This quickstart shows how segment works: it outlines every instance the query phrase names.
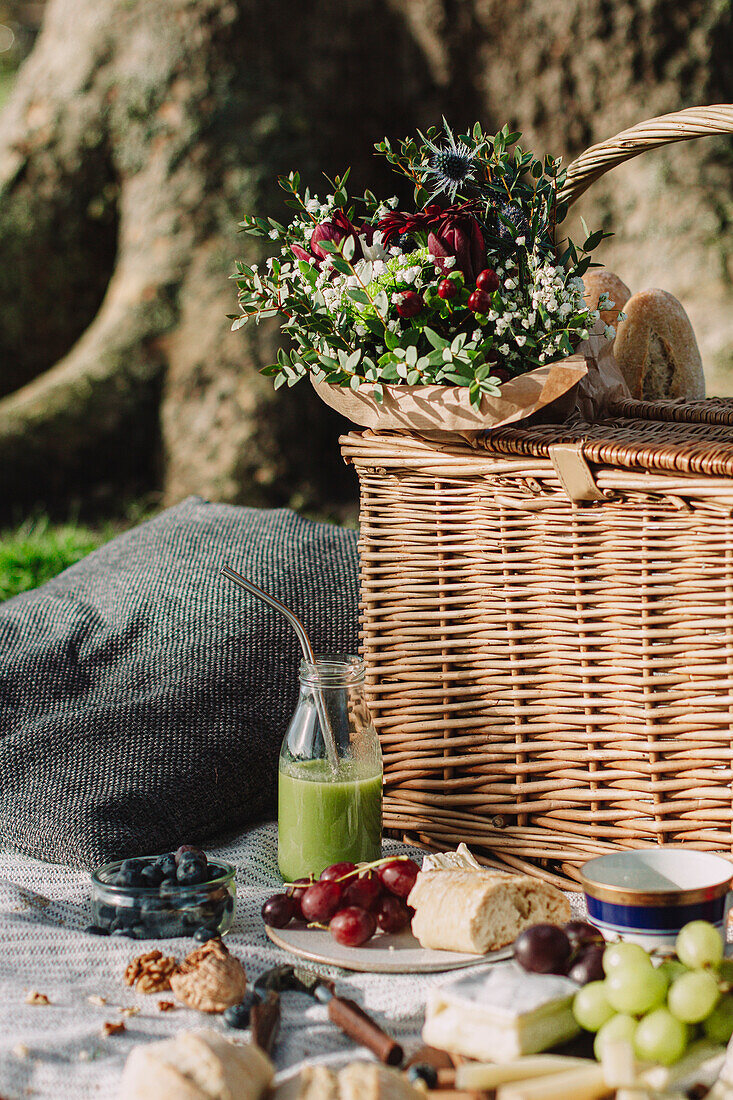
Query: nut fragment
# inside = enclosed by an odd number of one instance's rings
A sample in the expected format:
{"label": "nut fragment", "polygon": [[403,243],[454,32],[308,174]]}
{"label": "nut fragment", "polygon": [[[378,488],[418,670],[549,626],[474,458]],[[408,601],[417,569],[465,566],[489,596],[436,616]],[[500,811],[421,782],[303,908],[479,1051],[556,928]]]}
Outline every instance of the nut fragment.
{"label": "nut fragment", "polygon": [[30,1051],[27,1045],[23,1042],[19,1042],[13,1046],[12,1051],[13,1055],[19,1059],[24,1060],[30,1055]]}
{"label": "nut fragment", "polygon": [[102,1033],[103,1037],[107,1037],[113,1035],[125,1032],[126,1028],[125,1024],[121,1021],[116,1022],[104,1021],[102,1028]]}
{"label": "nut fragment", "polygon": [[158,1001],[158,1007],[159,1011],[163,1012],[167,1012],[175,1010],[176,1006],[174,1002],[165,1000]]}
{"label": "nut fragment", "polygon": [[130,986],[134,985],[137,991],[143,993],[150,993],[163,992],[171,989],[170,976],[175,970],[177,965],[175,957],[165,957],[160,950],[153,950],[137,957],[130,962],[125,971],[124,980]]}
{"label": "nut fragment", "polygon": [[246,974],[240,961],[229,953],[219,939],[212,939],[192,952],[170,978],[171,988],[178,999],[190,1007],[207,1013],[222,1013],[226,1007],[241,1002],[246,990]]}
{"label": "nut fragment", "polygon": [[118,1010],[122,1016],[131,1017],[136,1016],[140,1013],[140,1009],[136,1006],[128,1006],[126,1007],[119,1007]]}
{"label": "nut fragment", "polygon": [[100,1007],[106,1006],[106,998],[98,995],[91,995],[87,997],[88,1003]]}
{"label": "nut fragment", "polygon": [[48,996],[35,990],[29,990],[25,998],[25,1003],[35,1005],[49,1005],[50,1003]]}

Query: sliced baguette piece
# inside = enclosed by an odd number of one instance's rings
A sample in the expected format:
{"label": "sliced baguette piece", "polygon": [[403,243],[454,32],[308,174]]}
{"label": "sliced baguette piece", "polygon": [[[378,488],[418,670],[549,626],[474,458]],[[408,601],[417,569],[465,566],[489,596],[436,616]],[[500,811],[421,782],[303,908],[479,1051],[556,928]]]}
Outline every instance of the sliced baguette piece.
{"label": "sliced baguette piece", "polygon": [[596,1100],[612,1091],[606,1083],[602,1068],[599,1064],[586,1061],[584,1066],[566,1072],[538,1078],[505,1084],[499,1087],[496,1094],[496,1100]]}
{"label": "sliced baguette piece", "polygon": [[463,1062],[456,1068],[455,1083],[457,1089],[487,1091],[493,1090],[506,1083],[548,1076],[587,1065],[588,1060],[576,1057],[548,1054],[522,1057],[512,1062],[504,1064],[472,1062]]}
{"label": "sliced baguette piece", "polygon": [[541,880],[528,875],[504,875],[485,870],[438,870],[419,872],[407,903],[416,910],[412,923],[412,932],[424,948],[483,954],[510,944],[524,928],[543,922],[562,924],[571,919],[569,902],[559,890]]}
{"label": "sliced baguette piece", "polygon": [[413,1087],[404,1075],[397,1071],[373,1062],[353,1062],[338,1073],[339,1100],[425,1100],[425,1093]]}
{"label": "sliced baguette piece", "polygon": [[339,1100],[338,1078],[335,1073],[325,1065],[315,1064],[304,1066],[298,1074],[278,1086],[275,1091],[269,1094],[271,1100]]}

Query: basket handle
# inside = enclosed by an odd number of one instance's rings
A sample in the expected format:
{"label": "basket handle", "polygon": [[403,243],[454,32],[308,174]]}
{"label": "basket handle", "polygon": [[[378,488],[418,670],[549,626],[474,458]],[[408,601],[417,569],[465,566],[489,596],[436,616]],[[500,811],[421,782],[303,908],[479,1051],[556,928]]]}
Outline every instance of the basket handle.
{"label": "basket handle", "polygon": [[623,131],[615,136],[588,148],[568,167],[566,180],[558,195],[558,202],[566,202],[570,205],[607,171],[651,148],[704,136],[733,133],[733,104],[720,104],[689,108],[645,121]]}

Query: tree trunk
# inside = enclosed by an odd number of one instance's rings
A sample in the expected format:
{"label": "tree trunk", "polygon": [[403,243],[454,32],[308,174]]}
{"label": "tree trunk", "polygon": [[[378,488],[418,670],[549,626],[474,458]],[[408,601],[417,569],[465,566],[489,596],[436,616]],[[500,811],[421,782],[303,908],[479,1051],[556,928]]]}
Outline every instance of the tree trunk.
{"label": "tree trunk", "polygon": [[320,169],[333,173],[353,162],[356,184],[386,183],[384,166],[370,164],[371,144],[386,132],[404,131],[437,110],[436,81],[409,29],[384,0],[274,0],[51,0],[40,36],[0,123],[0,295],[6,319],[0,330],[0,454],[4,505],[86,491],[91,483],[151,479],[159,466],[166,500],[197,492],[215,499],[271,503],[354,492],[335,445],[341,422],[305,386],[277,396],[255,370],[276,352],[277,334],[272,324],[243,335],[230,333],[227,315],[237,312],[234,286],[228,280],[236,256],[256,257],[258,245],[238,235],[237,224],[245,210],[280,213],[275,174],[300,166],[317,187]]}
{"label": "tree trunk", "polygon": [[[313,190],[328,191],[319,172],[335,173],[352,163],[354,187],[394,193],[396,179],[371,154],[372,141],[413,131],[445,116],[459,129],[479,117],[487,129],[509,120],[536,151],[569,154],[655,112],[733,98],[731,4],[678,4],[671,0],[388,0],[50,0],[42,32],[0,120],[0,459],[3,506],[88,492],[93,485],[160,484],[169,502],[193,491],[215,499],[261,503],[319,500],[356,492],[339,459],[336,438],[341,425],[304,384],[276,395],[256,368],[272,359],[279,338],[273,324],[232,334],[226,316],[237,311],[229,276],[236,256],[256,260],[260,244],[237,234],[242,212],[283,215],[274,176],[297,166]],[[634,290],[657,284],[681,297],[691,314],[707,361],[722,377],[733,340],[730,141],[707,141],[639,157],[593,187],[580,204],[586,220],[616,231],[602,256]]]}

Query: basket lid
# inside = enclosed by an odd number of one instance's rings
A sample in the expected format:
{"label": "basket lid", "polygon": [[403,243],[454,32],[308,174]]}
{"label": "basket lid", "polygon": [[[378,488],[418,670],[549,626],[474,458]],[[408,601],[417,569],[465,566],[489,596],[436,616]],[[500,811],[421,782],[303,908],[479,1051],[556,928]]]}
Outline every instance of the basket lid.
{"label": "basket lid", "polygon": [[487,433],[480,443],[489,453],[549,457],[551,447],[557,444],[580,444],[584,456],[588,462],[634,469],[733,477],[733,399],[714,398],[693,402],[674,400],[649,402],[629,400],[618,403],[611,408],[612,417],[593,423],[578,421],[567,424],[546,424],[500,428]]}

